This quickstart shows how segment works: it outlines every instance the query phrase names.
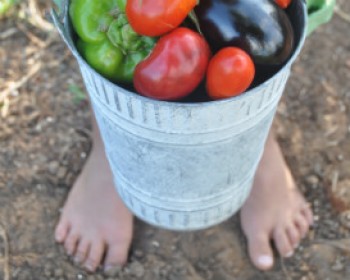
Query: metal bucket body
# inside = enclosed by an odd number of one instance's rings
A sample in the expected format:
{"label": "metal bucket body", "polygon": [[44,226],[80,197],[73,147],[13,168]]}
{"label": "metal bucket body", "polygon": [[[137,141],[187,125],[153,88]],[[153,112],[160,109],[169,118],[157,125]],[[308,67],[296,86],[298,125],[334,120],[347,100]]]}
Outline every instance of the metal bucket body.
{"label": "metal bucket body", "polygon": [[54,12],[52,13],[55,23],[63,38],[78,61],[81,71],[105,145],[106,153],[114,175],[116,188],[125,204],[136,216],[149,223],[164,228],[176,230],[190,230],[206,228],[224,221],[238,211],[250,193],[254,175],[262,154],[265,142],[279,101],[290,73],[290,66],[300,51],[305,38],[306,14],[305,4],[300,1],[294,1],[297,23],[293,28],[298,28],[298,45],[293,56],[283,69],[266,82],[238,97],[220,101],[187,104],[152,100],[126,90],[108,81],[91,68],[78,53],[73,42],[67,11],[61,21]]}

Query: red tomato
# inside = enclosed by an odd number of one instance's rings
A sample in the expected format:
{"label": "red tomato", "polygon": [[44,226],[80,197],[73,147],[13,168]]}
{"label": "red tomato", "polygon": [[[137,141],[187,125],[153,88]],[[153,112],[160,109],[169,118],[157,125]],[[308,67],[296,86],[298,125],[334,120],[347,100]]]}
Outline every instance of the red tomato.
{"label": "red tomato", "polygon": [[209,46],[203,37],[190,29],[181,27],[176,29],[170,33],[160,38],[149,57],[137,65],[134,74],[134,84],[136,91],[145,96],[161,100],[177,100],[190,94],[199,84],[205,75],[210,56],[210,50]]}
{"label": "red tomato", "polygon": [[129,23],[136,32],[142,35],[149,36],[159,36],[168,32],[176,28],[182,23],[189,13],[197,4],[197,0],[127,0],[126,13]]}
{"label": "red tomato", "polygon": [[210,97],[214,99],[222,99],[236,96],[244,92],[251,84],[255,75],[255,66],[250,56],[244,51],[235,47],[227,47],[220,50],[210,61],[207,72],[207,82],[206,80],[207,91]]}
{"label": "red tomato", "polygon": [[288,7],[290,4],[292,0],[275,0],[275,1],[280,7],[284,9]]}

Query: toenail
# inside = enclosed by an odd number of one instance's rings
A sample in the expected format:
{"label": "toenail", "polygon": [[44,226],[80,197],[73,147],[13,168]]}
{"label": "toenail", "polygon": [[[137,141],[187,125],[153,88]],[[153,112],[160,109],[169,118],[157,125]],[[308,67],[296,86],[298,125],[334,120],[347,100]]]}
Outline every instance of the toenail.
{"label": "toenail", "polygon": [[272,266],[273,262],[273,260],[271,256],[267,255],[259,256],[257,260],[260,265],[264,267],[268,267]]}
{"label": "toenail", "polygon": [[92,272],[95,270],[95,266],[90,262],[86,262],[88,263],[85,263],[84,267],[89,271]]}
{"label": "toenail", "polygon": [[57,242],[62,242],[63,236],[64,235],[60,232],[58,232],[57,234],[56,232],[55,238]]}
{"label": "toenail", "polygon": [[292,251],[288,253],[284,256],[287,258],[289,258],[293,256],[294,252],[295,251]]}

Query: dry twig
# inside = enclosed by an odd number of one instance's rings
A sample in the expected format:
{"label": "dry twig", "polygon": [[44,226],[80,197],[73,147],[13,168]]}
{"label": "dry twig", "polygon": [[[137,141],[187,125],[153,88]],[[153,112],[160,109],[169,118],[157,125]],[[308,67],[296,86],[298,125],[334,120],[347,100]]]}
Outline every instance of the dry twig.
{"label": "dry twig", "polygon": [[0,34],[0,40],[4,40],[10,37],[18,32],[18,30],[17,29],[13,27],[14,28],[10,28],[1,33]]}
{"label": "dry twig", "polygon": [[10,276],[9,261],[9,244],[7,236],[7,234],[4,227],[1,224],[0,227],[0,236],[2,239],[4,243],[4,251],[3,264],[4,280],[10,280]]}
{"label": "dry twig", "polygon": [[[35,61],[39,61],[38,62],[33,65],[25,76],[24,76],[19,80],[18,81],[9,83],[1,93],[0,96],[0,103],[4,103],[4,105],[9,105],[9,101],[8,99],[10,94],[15,91],[19,89],[27,83],[32,77],[38,73],[41,68],[41,63],[39,60],[41,56],[42,56],[47,48],[55,41],[56,37],[57,36],[50,36],[44,43],[43,41],[42,47],[40,50],[35,52],[30,55],[33,55],[27,59],[31,58]],[[8,112],[9,106],[3,106],[1,110],[1,116],[5,118]]]}
{"label": "dry twig", "polygon": [[42,40],[35,35],[27,28],[22,24],[20,22],[16,23],[16,24],[19,30],[21,30],[26,37],[36,45],[42,48],[45,46],[46,42]]}
{"label": "dry twig", "polygon": [[25,76],[20,79],[19,81],[11,83],[10,86],[8,86],[7,90],[6,88],[0,96],[0,102],[7,102],[4,100],[6,100],[11,92],[18,90],[20,88],[30,80],[35,74],[39,72],[41,65],[41,63],[36,63]]}
{"label": "dry twig", "polygon": [[7,98],[6,97],[3,101],[3,103],[1,109],[1,117],[5,118],[7,115],[9,111],[10,103],[9,99]]}
{"label": "dry twig", "polygon": [[47,21],[42,18],[38,10],[37,3],[37,1],[35,0],[29,0],[28,2],[29,6],[29,10],[32,17],[30,21],[34,26],[36,26],[42,30],[47,31],[52,31],[53,29],[53,25]]}
{"label": "dry twig", "polygon": [[337,6],[336,6],[334,10],[335,14],[337,14],[340,18],[349,23],[350,23],[350,15],[344,12]]}
{"label": "dry twig", "polygon": [[338,184],[339,176],[339,171],[337,170],[338,171],[334,171],[332,181],[332,192],[335,192]]}

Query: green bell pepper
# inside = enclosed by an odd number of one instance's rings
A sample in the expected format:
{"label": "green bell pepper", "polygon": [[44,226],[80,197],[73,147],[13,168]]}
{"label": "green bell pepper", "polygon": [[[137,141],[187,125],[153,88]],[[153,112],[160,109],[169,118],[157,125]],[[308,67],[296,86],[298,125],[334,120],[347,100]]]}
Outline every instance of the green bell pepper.
{"label": "green bell pepper", "polygon": [[102,75],[109,79],[114,80],[115,76],[118,72],[121,63],[123,59],[123,54],[120,49],[116,48],[107,40],[105,40],[100,43],[95,44],[87,43],[78,38],[77,47],[80,52],[83,56],[88,62],[90,66],[100,73]]}
{"label": "green bell pepper", "polygon": [[72,0],[70,5],[69,12],[72,24],[78,36],[77,45],[78,50],[91,67],[105,77],[115,82],[130,83],[133,81],[133,75],[136,65],[147,57],[155,45],[156,39],[149,37],[139,35],[133,30],[128,22],[125,12],[126,0]]}
{"label": "green bell pepper", "polygon": [[113,19],[112,13],[117,9],[117,0],[73,0],[70,5],[69,12],[71,20],[75,30],[80,38],[86,42],[93,43],[99,43],[104,40],[106,36],[106,32]]}

